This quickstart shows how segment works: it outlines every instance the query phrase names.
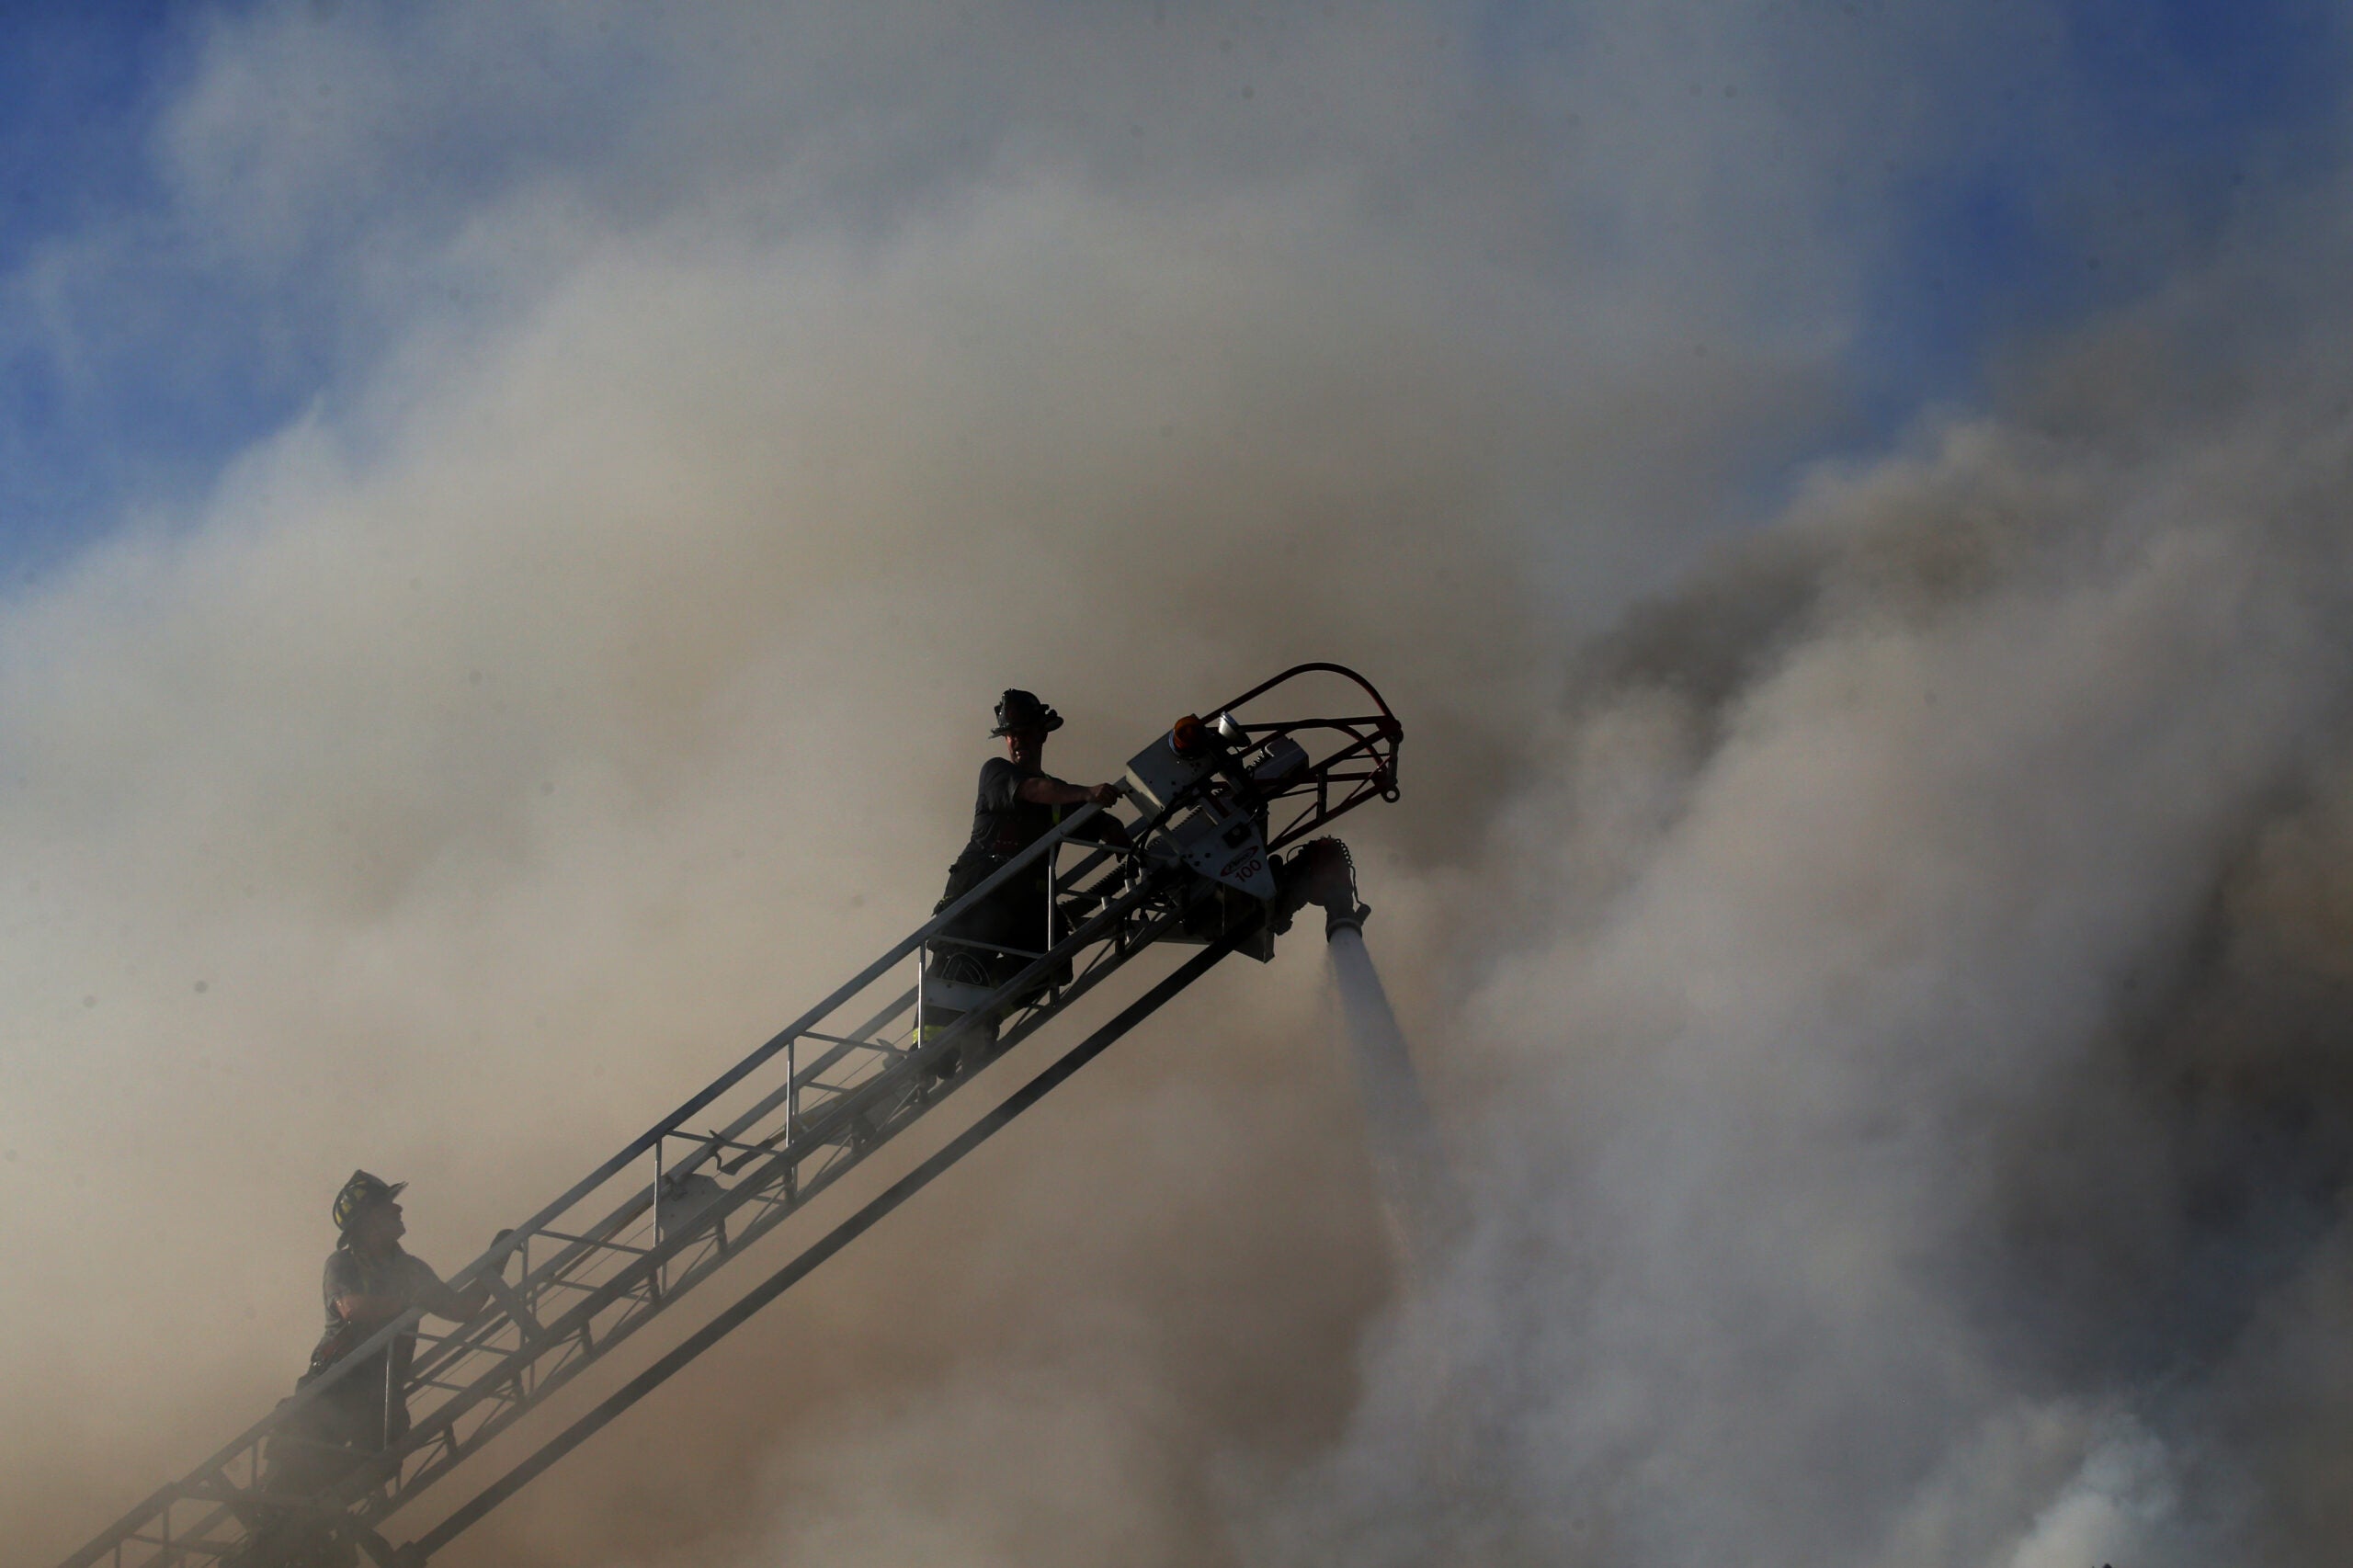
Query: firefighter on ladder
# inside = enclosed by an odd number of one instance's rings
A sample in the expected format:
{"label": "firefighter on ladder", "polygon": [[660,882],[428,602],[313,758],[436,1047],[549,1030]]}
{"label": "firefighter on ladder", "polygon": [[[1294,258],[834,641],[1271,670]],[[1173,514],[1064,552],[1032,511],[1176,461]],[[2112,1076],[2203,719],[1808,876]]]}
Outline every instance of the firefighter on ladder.
{"label": "firefighter on ladder", "polygon": [[[949,869],[945,892],[934,913],[943,911],[1054,827],[1071,810],[1088,804],[1109,806],[1120,798],[1117,786],[1107,782],[1086,787],[1047,775],[1041,761],[1047,735],[1064,722],[1057,712],[1026,689],[1006,689],[995,708],[993,735],[1006,741],[1007,756],[989,759],[980,771],[971,840]],[[1048,858],[1042,858],[942,931],[928,963],[927,976],[951,984],[994,988],[1010,979],[1050,946]],[[923,1024],[926,1030],[943,1028],[962,1015],[959,1009],[926,1004]],[[1126,837],[1117,823],[1107,820],[1099,838],[1119,842]],[[980,1026],[982,1051],[994,1038],[995,1021]],[[942,1072],[954,1071],[953,1060],[941,1062]]]}
{"label": "firefighter on ladder", "polygon": [[[342,1365],[361,1344],[415,1306],[453,1322],[470,1320],[486,1306],[491,1289],[480,1280],[461,1292],[446,1284],[430,1267],[401,1247],[405,1227],[399,1194],[406,1187],[358,1169],[338,1190],[330,1212],[339,1238],[324,1268],[323,1291],[327,1324],[298,1390]],[[403,1334],[339,1377],[271,1437],[263,1492],[288,1498],[323,1494],[369,1458],[399,1441],[409,1430],[405,1392],[415,1336]],[[305,1551],[327,1548],[327,1541],[290,1515],[277,1520],[254,1544],[254,1562],[302,1561]]]}
{"label": "firefighter on ladder", "polygon": [[[401,1247],[406,1226],[399,1196],[407,1183],[389,1184],[363,1170],[354,1172],[338,1193],[331,1212],[339,1238],[324,1267],[322,1284],[327,1325],[313,1354],[308,1378],[317,1378],[384,1325],[414,1307],[458,1323],[471,1319],[488,1304],[490,1287],[480,1280],[462,1292],[449,1287],[428,1265]],[[347,1424],[357,1441],[372,1449],[389,1446],[405,1436],[409,1426],[404,1390],[415,1336],[404,1334],[370,1359],[371,1367],[347,1374],[327,1395],[351,1416]]]}

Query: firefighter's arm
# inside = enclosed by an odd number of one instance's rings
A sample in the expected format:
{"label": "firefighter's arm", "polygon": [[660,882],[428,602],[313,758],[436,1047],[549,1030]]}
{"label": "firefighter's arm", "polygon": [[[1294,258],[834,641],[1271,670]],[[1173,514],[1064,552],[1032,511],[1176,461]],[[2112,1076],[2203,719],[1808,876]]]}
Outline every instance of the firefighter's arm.
{"label": "firefighter's arm", "polygon": [[462,1291],[452,1289],[427,1267],[420,1265],[415,1267],[415,1301],[433,1315],[458,1322],[466,1322],[480,1312],[489,1301],[490,1289],[485,1281],[478,1280]]}
{"label": "firefighter's arm", "polygon": [[336,1298],[334,1304],[335,1312],[346,1323],[371,1331],[405,1311],[407,1303],[395,1295],[353,1292]]}
{"label": "firefighter's arm", "polygon": [[1023,778],[1016,791],[1020,800],[1034,804],[1061,805],[1095,804],[1108,807],[1120,799],[1117,787],[1107,782],[1089,786],[1075,785],[1048,777],[1040,776]]}
{"label": "firefighter's arm", "polygon": [[[370,1333],[406,1311],[411,1303],[392,1295],[370,1295],[356,1293],[338,1298],[335,1304],[337,1314],[353,1326]],[[488,1284],[479,1281],[461,1292],[444,1285],[421,1292],[415,1304],[435,1315],[461,1323],[480,1312],[490,1300]]]}

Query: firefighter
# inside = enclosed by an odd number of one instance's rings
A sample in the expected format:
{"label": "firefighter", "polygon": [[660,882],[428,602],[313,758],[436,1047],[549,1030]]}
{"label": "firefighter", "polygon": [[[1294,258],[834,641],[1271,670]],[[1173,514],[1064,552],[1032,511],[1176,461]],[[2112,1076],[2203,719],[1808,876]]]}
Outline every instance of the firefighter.
{"label": "firefighter", "polygon": [[[1006,740],[1007,755],[986,761],[980,772],[971,839],[949,869],[945,892],[934,913],[943,911],[1051,830],[1071,811],[1088,804],[1109,806],[1120,798],[1114,784],[1077,785],[1054,778],[1041,767],[1046,738],[1064,722],[1057,712],[1026,689],[1006,689],[995,708],[993,736]],[[1040,858],[1027,875],[1017,876],[962,915],[940,935],[1013,952],[941,944],[935,953],[933,974],[962,984],[1001,985],[1049,945],[1047,858]],[[961,1015],[949,1009],[926,1007],[926,1027],[938,1027]],[[1107,822],[1100,838],[1124,840],[1117,822]]]}
{"label": "firefighter", "polygon": [[[406,1229],[399,1196],[406,1187],[357,1169],[340,1188],[330,1210],[339,1238],[324,1267],[323,1287],[326,1327],[297,1387],[306,1387],[343,1362],[379,1330],[414,1307],[460,1323],[482,1312],[491,1293],[484,1281],[457,1291],[400,1244]],[[269,1440],[261,1491],[281,1497],[316,1495],[335,1485],[362,1462],[400,1440],[410,1428],[404,1393],[415,1337],[404,1333],[328,1385],[314,1401],[288,1415]],[[275,1506],[256,1521],[256,1533],[236,1560],[237,1567],[355,1563],[356,1554],[335,1525]]]}
{"label": "firefighter", "polygon": [[[387,1324],[415,1306],[452,1321],[464,1322],[482,1311],[489,1300],[489,1285],[479,1281],[461,1293],[449,1287],[429,1266],[401,1247],[406,1226],[399,1197],[406,1183],[389,1184],[363,1170],[354,1172],[338,1193],[331,1213],[340,1239],[324,1265],[323,1289],[327,1323],[305,1379],[319,1377]],[[328,1397],[354,1417],[349,1428],[362,1447],[379,1449],[398,1441],[409,1429],[404,1389],[415,1338],[404,1334],[339,1381]]]}
{"label": "firefighter", "polygon": [[[430,1267],[400,1245],[406,1228],[399,1197],[407,1184],[389,1182],[357,1169],[338,1191],[330,1211],[339,1237],[324,1266],[323,1288],[326,1324],[298,1389],[322,1378],[386,1324],[414,1307],[460,1323],[482,1312],[490,1298],[488,1283],[479,1281],[463,1291],[451,1289]],[[337,1379],[324,1391],[272,1463],[290,1491],[313,1491],[331,1483],[354,1462],[398,1442],[408,1431],[405,1389],[415,1336],[404,1334]]]}

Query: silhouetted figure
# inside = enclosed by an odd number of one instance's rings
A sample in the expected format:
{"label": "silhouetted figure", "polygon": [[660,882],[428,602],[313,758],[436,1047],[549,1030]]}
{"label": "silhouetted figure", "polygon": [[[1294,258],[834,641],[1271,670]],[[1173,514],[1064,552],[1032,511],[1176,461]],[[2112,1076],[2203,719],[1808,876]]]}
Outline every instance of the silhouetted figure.
{"label": "silhouetted figure", "polygon": [[[1075,785],[1046,774],[1041,761],[1047,735],[1063,723],[1060,715],[1028,690],[1006,689],[996,705],[994,735],[1007,741],[1007,755],[985,762],[980,772],[971,839],[949,869],[946,889],[934,913],[948,908],[1053,828],[1072,811],[1090,803],[1108,807],[1120,798],[1115,784]],[[929,975],[950,985],[995,987],[1014,977],[1051,944],[1049,858],[1043,857],[942,930],[933,951]],[[923,1023],[926,1030],[942,1028],[962,1016],[962,1009],[926,1002]],[[966,1035],[984,1048],[994,1038],[994,1019]],[[1107,822],[1099,838],[1125,840],[1117,824]]]}

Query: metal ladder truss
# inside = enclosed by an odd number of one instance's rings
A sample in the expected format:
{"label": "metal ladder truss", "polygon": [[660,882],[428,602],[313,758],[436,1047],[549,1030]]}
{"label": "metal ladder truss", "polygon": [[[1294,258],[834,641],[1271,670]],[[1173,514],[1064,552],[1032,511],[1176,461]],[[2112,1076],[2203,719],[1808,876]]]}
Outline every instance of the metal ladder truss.
{"label": "metal ladder truss", "polygon": [[[469,1323],[438,1333],[412,1308],[182,1478],[163,1487],[62,1564],[62,1568],[268,1568],[285,1559],[260,1541],[303,1519],[390,1563],[381,1525],[972,1079],[988,1062],[1045,1028],[1144,949],[1162,942],[1202,943],[1267,958],[1289,915],[1200,871],[1177,841],[1201,821],[1247,820],[1267,859],[1369,799],[1395,800],[1401,726],[1370,684],[1339,665],[1298,665],[1214,710],[1206,746],[1177,788],[1168,786],[1165,736],[1145,749],[1123,786],[1137,820],[1108,835],[1102,807],[1083,807],[493,1244],[450,1281],[488,1286],[491,1304]],[[319,1494],[275,1495],[263,1489],[267,1444],[300,1442],[305,1416],[331,1386],[381,1358],[398,1335],[415,1336],[404,1396],[410,1430]],[[1015,881],[1041,874],[1048,903],[1046,951],[1019,951],[947,934],[961,917]],[[1250,718],[1271,693],[1316,672],[1353,680],[1378,711],[1343,718]],[[997,983],[956,991],[953,1021],[923,1026],[943,999],[927,973],[950,949],[985,956]],[[1164,766],[1156,786],[1138,783],[1152,756]]]}

